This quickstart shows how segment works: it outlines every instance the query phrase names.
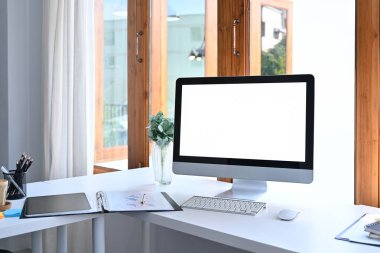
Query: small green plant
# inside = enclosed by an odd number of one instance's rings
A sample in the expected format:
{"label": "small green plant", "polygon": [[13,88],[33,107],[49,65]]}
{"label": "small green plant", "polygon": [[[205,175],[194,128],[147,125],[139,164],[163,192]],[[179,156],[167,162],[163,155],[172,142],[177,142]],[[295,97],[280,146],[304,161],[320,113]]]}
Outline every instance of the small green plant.
{"label": "small green plant", "polygon": [[174,123],[169,120],[169,119],[164,117],[164,114],[160,111],[155,116],[151,115],[149,118],[148,135],[149,139],[153,141],[158,145],[162,147],[168,144],[173,141],[174,131]]}

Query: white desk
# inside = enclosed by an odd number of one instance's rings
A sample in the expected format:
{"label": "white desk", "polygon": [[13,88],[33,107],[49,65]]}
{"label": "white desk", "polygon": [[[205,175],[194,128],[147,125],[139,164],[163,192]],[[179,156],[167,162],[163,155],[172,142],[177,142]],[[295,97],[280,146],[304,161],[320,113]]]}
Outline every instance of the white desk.
{"label": "white desk", "polygon": [[[328,202],[316,203],[312,200],[317,197],[310,191],[310,196],[300,195],[298,187],[308,190],[308,186],[299,186],[284,184],[271,191],[271,187],[265,196],[268,206],[266,210],[255,216],[233,215],[229,214],[186,209],[182,212],[132,213],[125,214],[132,217],[175,230],[241,249],[256,252],[377,252],[380,248],[336,240],[333,237],[350,224],[365,212],[380,213],[380,209],[363,206],[345,205],[335,205]],[[76,192],[83,191],[95,194],[96,190],[153,190],[166,191],[180,204],[193,195],[213,196],[229,188],[229,184],[206,178],[183,176],[175,176],[171,185],[167,186],[158,186],[154,184],[152,171],[148,169],[140,169],[121,172],[117,172],[92,176],[35,183],[28,185],[28,196]],[[6,219],[0,221],[0,238],[12,236],[64,225],[85,220],[97,218],[98,224],[94,228],[98,241],[103,238],[102,219],[103,215],[86,215],[29,219]],[[276,215],[280,209],[290,207],[301,210],[301,214],[295,220],[288,222],[276,219]],[[104,250],[104,240],[102,245],[95,245],[100,253]],[[22,201],[15,201],[15,206],[22,205]],[[39,237],[39,232],[35,232],[37,244]]]}
{"label": "white desk", "polygon": [[[57,227],[58,241],[58,253],[67,253],[67,229],[66,225],[87,220],[93,220],[93,238],[97,239],[93,241],[94,252],[99,253],[105,252],[104,247],[104,214],[89,214],[87,215],[77,215],[56,217],[24,219],[12,218],[8,218],[0,220],[0,239],[28,233],[32,233],[32,251],[38,253],[42,252],[42,231],[49,228]],[[86,177],[82,177],[81,179],[77,178],[41,182],[28,184],[27,189],[28,196],[49,195],[83,191],[81,185],[83,181],[86,181]],[[22,208],[25,199],[12,201],[12,208]],[[91,186],[89,186],[85,189],[91,191]]]}

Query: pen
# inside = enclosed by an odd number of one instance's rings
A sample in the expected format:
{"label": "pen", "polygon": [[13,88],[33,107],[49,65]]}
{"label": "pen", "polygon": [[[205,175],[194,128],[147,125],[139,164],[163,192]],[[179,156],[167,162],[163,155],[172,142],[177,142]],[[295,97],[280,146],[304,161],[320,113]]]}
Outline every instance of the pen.
{"label": "pen", "polygon": [[23,153],[20,158],[16,163],[16,171],[17,173],[21,172],[22,168],[23,164],[24,166],[25,158],[25,153]]}
{"label": "pen", "polygon": [[27,172],[27,171],[32,164],[33,163],[33,159],[31,159],[27,162],[29,162],[26,167],[25,167],[23,171],[26,172]]}
{"label": "pen", "polygon": [[17,160],[16,165],[16,170],[18,173],[21,169],[21,166],[19,165],[21,165],[19,160],[18,162]]}
{"label": "pen", "polygon": [[140,203],[142,204],[140,205],[143,205],[145,200],[145,195],[147,194],[143,194],[142,198]]}
{"label": "pen", "polygon": [[28,161],[32,158],[30,157],[28,157],[27,154],[24,158],[23,162],[21,166],[21,170],[24,171],[25,170],[25,166],[30,162]]}

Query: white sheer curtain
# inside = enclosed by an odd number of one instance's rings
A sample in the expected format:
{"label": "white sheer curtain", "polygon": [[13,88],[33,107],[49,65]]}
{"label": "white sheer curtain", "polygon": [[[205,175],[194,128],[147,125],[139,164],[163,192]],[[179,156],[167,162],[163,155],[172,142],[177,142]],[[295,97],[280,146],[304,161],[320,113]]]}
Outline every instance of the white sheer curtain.
{"label": "white sheer curtain", "polygon": [[93,162],[94,106],[94,57],[93,0],[44,0],[44,7],[44,71],[45,98],[44,105],[45,127],[44,132],[45,136],[45,179],[51,179],[64,178],[68,177],[86,175],[92,171]]}
{"label": "white sheer curtain", "polygon": [[[94,131],[94,103],[95,99],[94,90],[94,39],[93,0],[44,0],[43,24],[44,38],[43,52],[44,66],[44,119],[45,179],[47,180],[87,175],[93,171]],[[91,252],[91,224],[82,223],[69,228],[69,252]],[[45,252],[55,252],[55,231],[50,230],[45,235]]]}

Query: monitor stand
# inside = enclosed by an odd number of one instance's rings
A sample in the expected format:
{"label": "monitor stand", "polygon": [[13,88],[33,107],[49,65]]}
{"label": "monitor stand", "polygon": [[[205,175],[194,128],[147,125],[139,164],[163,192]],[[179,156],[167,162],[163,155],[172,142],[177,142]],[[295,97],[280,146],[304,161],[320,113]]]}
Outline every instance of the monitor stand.
{"label": "monitor stand", "polygon": [[227,198],[243,199],[252,200],[258,200],[262,195],[266,193],[267,189],[267,182],[265,181],[250,180],[242,179],[233,179],[233,184],[230,190],[228,190],[217,195],[216,197]]}

